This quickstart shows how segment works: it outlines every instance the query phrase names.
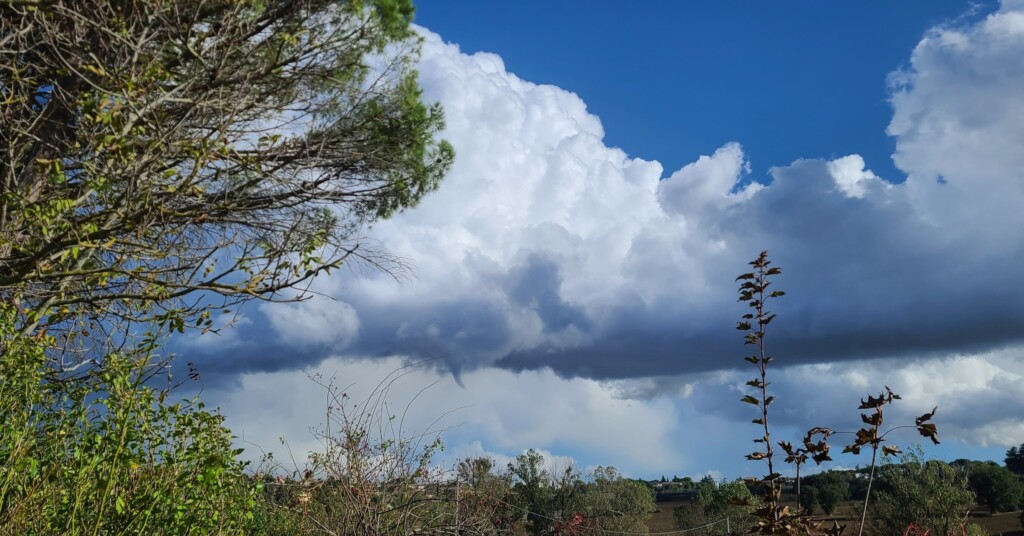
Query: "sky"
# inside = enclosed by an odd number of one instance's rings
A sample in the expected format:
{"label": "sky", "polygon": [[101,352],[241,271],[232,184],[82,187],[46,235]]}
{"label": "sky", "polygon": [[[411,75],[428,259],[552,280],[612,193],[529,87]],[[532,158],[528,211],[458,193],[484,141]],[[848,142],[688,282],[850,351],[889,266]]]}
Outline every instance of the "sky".
{"label": "sky", "polygon": [[[367,240],[407,262],[413,275],[398,280],[370,270],[340,270],[313,283],[319,296],[303,303],[249,304],[227,330],[176,342],[176,352],[199,366],[206,403],[220,408],[251,457],[267,451],[300,465],[307,451],[317,450],[328,399],[321,383],[333,383],[358,402],[391,373],[388,411],[401,416],[403,434],[441,434],[446,448],[438,463],[487,454],[502,463],[529,448],[539,449],[556,465],[615,466],[629,476],[754,476],[765,468],[742,457],[754,447],[753,408],[738,402],[755,370],[745,363],[734,279],[762,249],[784,270],[774,284],[788,294],[771,306],[778,316],[769,333],[775,438],[796,440],[811,426],[856,430],[859,399],[889,386],[904,397],[886,415],[895,426],[935,407],[942,445],[925,449],[936,458],[1002,459],[1007,447],[1024,443],[1024,288],[1019,283],[1024,243],[1024,1],[988,2],[707,3],[520,2],[513,4],[437,0],[420,2],[416,21],[424,41],[419,69],[425,99],[442,103],[458,160],[440,188],[415,208],[364,230]],[[826,468],[854,467],[870,460],[838,455]],[[898,446],[922,442],[911,430],[890,435]]]}

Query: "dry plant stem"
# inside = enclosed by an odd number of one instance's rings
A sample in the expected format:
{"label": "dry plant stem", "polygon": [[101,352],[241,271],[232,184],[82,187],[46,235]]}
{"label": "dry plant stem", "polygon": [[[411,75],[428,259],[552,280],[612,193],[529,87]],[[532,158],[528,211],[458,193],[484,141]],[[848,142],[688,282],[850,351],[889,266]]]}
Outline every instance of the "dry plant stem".
{"label": "dry plant stem", "polygon": [[[760,520],[756,532],[763,534],[791,534],[795,530],[814,533],[818,528],[805,515],[793,515],[787,507],[780,507],[781,487],[779,480],[780,476],[774,469],[774,452],[770,432],[768,409],[776,397],[768,395],[767,366],[773,359],[766,354],[765,345],[767,326],[777,316],[766,309],[766,301],[786,294],[779,290],[768,291],[771,284],[770,277],[782,273],[778,267],[772,267],[766,252],[762,251],[754,261],[747,263],[754,269],[735,278],[739,283],[739,301],[745,302],[752,311],[742,315],[742,320],[737,323],[737,329],[745,332],[745,344],[757,346],[756,354],[745,357],[746,361],[758,367],[759,376],[746,382],[747,386],[757,389],[759,396],[745,395],[741,401],[758,407],[761,416],[752,422],[762,426],[764,435],[753,442],[765,444],[764,450],[746,455],[748,460],[765,460],[769,473],[758,482],[765,487],[766,507],[756,509],[756,515]],[[886,455],[900,453],[898,447],[883,445],[886,435],[895,430],[912,426],[898,426],[881,433],[884,417],[884,407],[901,398],[887,386],[878,396],[869,396],[861,400],[859,410],[871,410],[860,415],[866,426],[854,433],[856,440],[843,450],[857,455],[867,446],[873,450],[867,491],[862,509],[859,536],[863,535],[866,514],[880,449]],[[801,497],[801,485],[800,478],[802,466],[810,458],[818,464],[830,460],[828,438],[836,432],[828,428],[816,427],[809,430],[802,440],[802,445],[796,447],[788,441],[779,441],[779,445],[786,455],[785,462],[794,464],[796,469],[796,490],[798,505]],[[918,417],[913,426],[923,436],[938,444],[937,429],[931,421],[937,408]],[[842,530],[837,524],[828,534],[839,534]]]}
{"label": "dry plant stem", "polygon": [[872,458],[865,498],[863,506],[860,524],[858,532],[858,536],[863,535],[864,527],[866,519],[866,515],[869,502],[873,479],[875,472],[877,459],[878,445],[875,445],[872,452]]}
{"label": "dry plant stem", "polygon": [[[890,433],[896,430],[915,427],[904,425],[902,426],[897,426],[888,430],[879,436],[877,442],[872,443],[872,459],[869,472],[868,484],[862,509],[862,514],[858,536],[861,536],[863,533],[873,480],[877,465],[877,454],[883,440]],[[927,418],[918,418],[918,422],[925,422],[930,419],[930,414]],[[881,419],[875,429],[875,434],[880,429],[881,425]],[[880,407],[878,411],[880,415],[882,411]],[[935,410],[933,408],[933,415]],[[926,434],[921,434],[927,436]]]}
{"label": "dry plant stem", "polygon": [[872,450],[872,456],[867,489],[862,510],[861,521],[858,536],[863,534],[870,494],[877,465],[877,454],[880,449],[885,454],[895,454],[901,452],[898,447],[883,445],[888,434],[896,430],[906,428],[916,428],[921,435],[928,438],[935,444],[939,443],[936,426],[930,422],[934,416],[937,408],[916,418],[914,426],[896,426],[880,434],[884,421],[884,407],[902,398],[887,386],[877,397],[869,396],[861,401],[859,409],[864,410],[872,410],[872,413],[862,413],[861,418],[867,426],[857,431],[854,443],[846,447],[843,451],[858,454],[866,446],[870,446]]}
{"label": "dry plant stem", "polygon": [[742,282],[739,288],[739,301],[746,302],[753,312],[744,314],[737,326],[739,330],[746,331],[745,340],[746,344],[757,345],[757,353],[744,359],[758,366],[759,376],[745,384],[758,390],[759,397],[747,395],[742,400],[758,407],[760,416],[752,421],[762,426],[763,436],[754,440],[755,443],[764,443],[764,450],[747,455],[749,460],[765,460],[768,467],[768,474],[760,481],[768,487],[765,495],[767,504],[765,519],[769,525],[762,528],[762,532],[776,533],[782,518],[786,516],[785,511],[779,508],[780,488],[779,477],[774,468],[774,450],[771,439],[768,407],[775,398],[768,394],[767,368],[772,358],[766,354],[765,343],[767,326],[776,317],[764,307],[767,300],[784,295],[781,291],[766,291],[771,284],[768,277],[782,273],[778,267],[769,268],[771,263],[767,257],[767,252],[762,251],[756,260],[749,263],[753,268],[752,272],[740,275],[737,280]]}
{"label": "dry plant stem", "polygon": [[[777,503],[777,491],[778,484],[773,465],[774,452],[771,441],[768,414],[768,407],[769,403],[767,389],[767,362],[764,342],[766,325],[762,324],[759,328],[758,346],[760,358],[759,364],[760,370],[760,386],[762,417],[762,421],[764,432],[764,439],[766,447],[767,461],[773,505]],[[764,285],[758,293],[757,319],[761,320],[764,316]],[[764,278],[764,268],[760,268],[759,277]]]}
{"label": "dry plant stem", "polygon": [[802,464],[798,463],[796,465],[796,503],[799,509],[801,503],[800,501],[801,497],[801,476],[800,472]]}

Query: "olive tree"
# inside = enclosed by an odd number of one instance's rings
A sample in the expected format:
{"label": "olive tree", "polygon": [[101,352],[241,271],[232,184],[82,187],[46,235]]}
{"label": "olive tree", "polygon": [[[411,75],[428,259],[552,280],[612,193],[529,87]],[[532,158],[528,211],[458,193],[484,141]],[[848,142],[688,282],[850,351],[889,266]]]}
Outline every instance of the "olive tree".
{"label": "olive tree", "polygon": [[[812,503],[819,505],[825,514],[832,515],[839,503],[851,499],[849,480],[844,473],[833,471],[826,471],[806,478],[807,487],[806,492],[813,496]],[[808,508],[809,513],[812,508]]]}
{"label": "olive tree", "polygon": [[507,464],[507,471],[512,484],[512,488],[514,499],[513,504],[525,515],[521,517],[530,533],[537,534],[543,534],[549,530],[552,518],[556,515],[552,499],[555,491],[549,471],[544,468],[544,456],[532,448],[519,455],[511,462]]}
{"label": "olive tree", "polygon": [[647,531],[647,522],[656,508],[652,491],[642,482],[625,478],[613,467],[598,466],[591,474],[588,482],[583,483],[576,492],[571,495],[562,513],[562,518],[569,518],[570,514],[579,515],[581,520],[589,530],[597,532],[642,533]]}
{"label": "olive tree", "polygon": [[697,486],[698,493],[693,503],[677,507],[673,512],[677,527],[699,535],[707,535],[724,533],[727,519],[729,527],[738,533],[743,533],[754,526],[757,520],[753,513],[762,505],[753,495],[743,480],[725,481],[717,482],[708,475]]}
{"label": "olive tree", "polygon": [[210,310],[250,299],[297,299],[311,277],[358,258],[387,270],[400,267],[360,239],[364,226],[412,206],[437,186],[453,160],[452,147],[435,137],[444,124],[440,107],[424,103],[414,67],[419,42],[410,25],[414,7],[407,0],[0,0],[0,298],[19,304],[21,330],[28,334],[44,328],[67,339],[121,322],[158,321],[164,328],[211,327]]}
{"label": "olive tree", "polygon": [[902,533],[909,525],[914,524],[939,536],[959,533],[959,529],[976,499],[968,484],[968,476],[965,471],[936,460],[923,460],[919,449],[912,449],[900,455],[896,462],[882,467],[879,476],[879,491],[871,511],[872,523],[878,534],[889,534]]}

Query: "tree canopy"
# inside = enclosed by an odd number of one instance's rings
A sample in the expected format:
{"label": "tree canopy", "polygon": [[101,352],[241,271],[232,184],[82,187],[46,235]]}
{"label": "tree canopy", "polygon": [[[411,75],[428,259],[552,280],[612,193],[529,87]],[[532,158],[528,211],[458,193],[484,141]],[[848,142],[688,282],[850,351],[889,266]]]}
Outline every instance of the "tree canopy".
{"label": "tree canopy", "polygon": [[968,485],[967,475],[964,470],[936,460],[922,460],[919,450],[913,449],[900,455],[898,462],[883,466],[879,473],[879,491],[872,512],[872,522],[881,534],[892,534],[901,533],[912,523],[939,536],[954,535],[974,503],[975,497]]}
{"label": "tree canopy", "polygon": [[414,205],[437,186],[454,158],[451,146],[435,137],[444,124],[440,107],[424,103],[414,67],[419,41],[410,26],[413,10],[410,0],[177,0],[28,0],[0,4],[0,297],[20,304],[22,330],[83,331],[105,325],[101,320],[156,321],[179,331],[187,325],[210,326],[209,309],[253,298],[288,299],[280,293],[355,256],[387,269],[398,266],[359,242],[361,227]]}
{"label": "tree canopy", "polygon": [[699,535],[719,534],[724,532],[724,521],[728,518],[730,526],[735,533],[743,533],[753,526],[756,520],[752,513],[760,504],[759,500],[752,495],[745,482],[740,480],[716,482],[712,477],[706,476],[697,485],[697,495],[693,503],[674,508],[673,514],[677,527]]}
{"label": "tree canopy", "polygon": [[[419,40],[410,25],[414,9],[408,0],[0,0],[0,423],[0,532],[23,534],[294,534],[305,524],[292,517],[293,501],[270,507],[275,496],[309,502],[309,492],[282,484],[268,489],[252,478],[219,414],[206,410],[198,398],[178,403],[168,400],[171,388],[154,388],[161,337],[169,330],[214,327],[211,312],[248,299],[300,299],[311,278],[357,258],[393,272],[401,264],[365,246],[360,229],[411,206],[437,186],[453,160],[453,148],[436,138],[444,123],[440,107],[424,103],[415,70]],[[407,519],[427,508],[417,502],[412,508],[389,508],[392,518]],[[365,512],[348,503],[330,512],[347,521]],[[354,488],[321,486],[322,495],[335,500]],[[406,443],[383,443],[375,453],[403,452]],[[75,379],[68,374],[83,364],[95,364]]]}
{"label": "tree canopy", "polygon": [[1024,498],[1024,486],[1013,472],[993,462],[972,462],[967,467],[969,475],[969,484],[979,503],[987,507],[993,513],[1017,510]]}
{"label": "tree canopy", "polygon": [[655,509],[654,494],[641,482],[623,478],[615,468],[598,466],[591,475],[591,481],[578,486],[578,490],[569,496],[563,515],[570,512],[580,515],[587,523],[587,528],[594,532],[644,533],[647,529],[647,521]]}
{"label": "tree canopy", "polygon": [[1024,443],[1019,447],[1013,446],[1006,452],[1005,463],[1006,468],[1017,475],[1024,477]]}
{"label": "tree canopy", "polygon": [[807,495],[807,500],[801,495],[802,506],[811,511],[813,505],[819,505],[824,512],[829,515],[833,513],[840,502],[850,499],[850,488],[848,476],[842,472],[834,471],[827,471],[804,478],[805,487],[803,493]]}

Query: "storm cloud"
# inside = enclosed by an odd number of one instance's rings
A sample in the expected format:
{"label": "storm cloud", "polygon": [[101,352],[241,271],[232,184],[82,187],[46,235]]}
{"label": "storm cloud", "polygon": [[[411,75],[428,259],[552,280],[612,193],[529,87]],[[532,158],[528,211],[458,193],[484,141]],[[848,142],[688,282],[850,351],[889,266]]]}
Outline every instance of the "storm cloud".
{"label": "storm cloud", "polygon": [[439,191],[416,208],[366,231],[387,250],[411,263],[417,276],[400,284],[381,274],[342,272],[315,285],[327,298],[249,310],[241,330],[249,344],[234,348],[235,359],[211,358],[206,367],[227,372],[300,368],[334,355],[432,357],[457,370],[493,365],[516,370],[549,367],[563,375],[605,379],[700,372],[733,366],[737,352],[733,321],[743,311],[735,301],[733,277],[763,248],[786,270],[777,282],[789,295],[775,305],[781,317],[774,340],[776,352],[796,363],[986,351],[1024,339],[1024,289],[1014,283],[1024,255],[1024,182],[1019,177],[1024,165],[1024,14],[1006,7],[973,27],[934,29],[916,47],[905,70],[892,74],[894,158],[907,177],[878,178],[859,155],[799,161],[772,169],[770,185],[749,181],[750,166],[739,143],[729,142],[666,177],[659,163],[641,160],[604,145],[602,125],[577,96],[561,88],[532,84],[506,71],[499,56],[482,53],[467,55],[427,31],[421,68],[426,98],[442,102],[449,124],[444,136],[458,149],[459,160]]}
{"label": "storm cloud", "polygon": [[[792,163],[749,162],[739,141],[710,140],[706,153],[676,172],[605,145],[602,123],[570,90],[527,82],[506,71],[500,56],[486,53],[465,54],[425,28],[421,75],[426,98],[443,104],[448,122],[444,136],[457,148],[457,162],[439,190],[413,209],[365,230],[385,250],[412,265],[415,276],[398,282],[385,274],[341,270],[313,284],[320,297],[301,303],[250,306],[228,334],[175,345],[216,385],[244,399],[243,387],[346,359],[367,363],[432,360],[438,379],[452,373],[468,389],[518,378],[537,378],[539,391],[563,388],[600,401],[630,400],[653,421],[666,396],[684,406],[678,411],[712,427],[750,418],[733,402],[742,383],[742,341],[733,326],[744,310],[736,300],[734,277],[764,248],[784,271],[775,283],[788,294],[772,305],[779,318],[770,336],[771,350],[787,368],[775,386],[783,396],[813,387],[781,410],[779,423],[796,426],[808,417],[843,420],[813,404],[815,390],[856,400],[886,382],[917,397],[905,414],[955,402],[947,422],[954,436],[988,446],[1024,441],[1021,356],[1024,345],[1024,287],[1018,283],[1024,245],[1024,3],[1009,3],[977,23],[936,27],[921,39],[904,68],[890,75],[894,161],[905,177],[878,177],[853,146],[846,155],[812,155]],[[655,439],[663,453],[671,452],[672,433],[660,424]],[[572,439],[554,429],[534,447],[562,444]],[[771,169],[765,185],[751,179],[754,170]],[[483,409],[501,403],[478,389]]]}

